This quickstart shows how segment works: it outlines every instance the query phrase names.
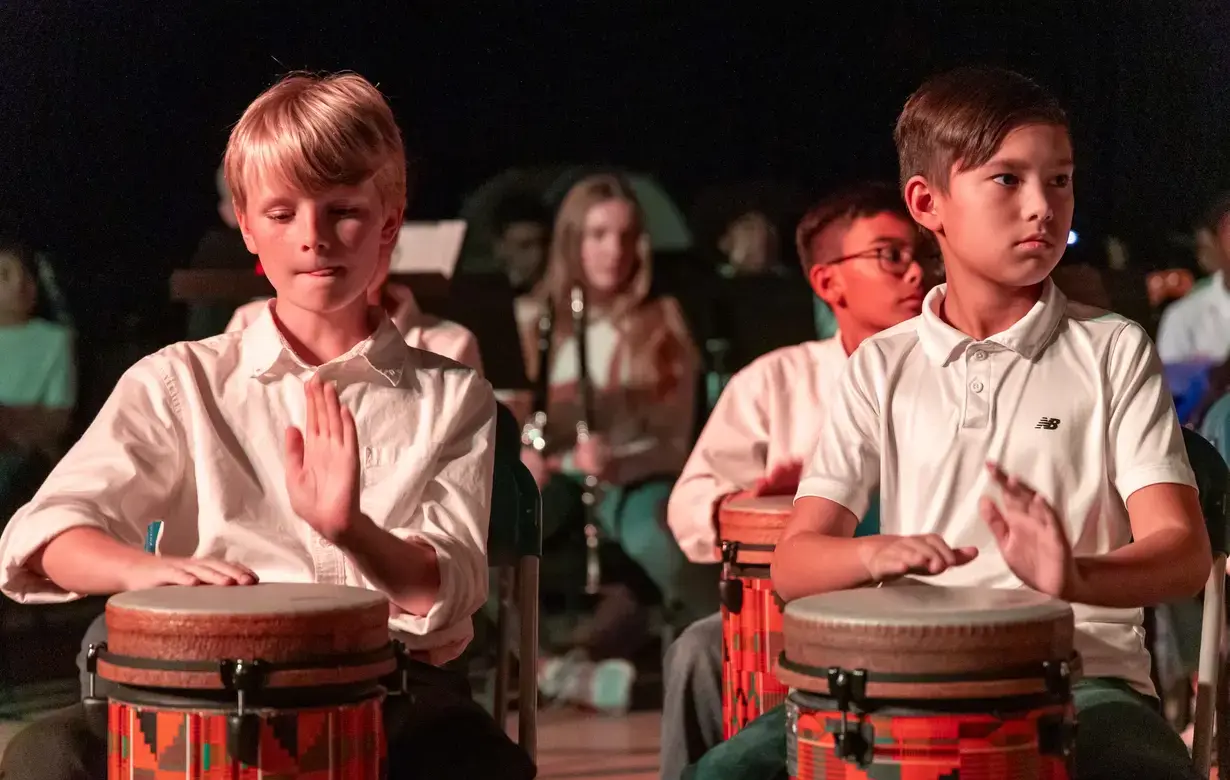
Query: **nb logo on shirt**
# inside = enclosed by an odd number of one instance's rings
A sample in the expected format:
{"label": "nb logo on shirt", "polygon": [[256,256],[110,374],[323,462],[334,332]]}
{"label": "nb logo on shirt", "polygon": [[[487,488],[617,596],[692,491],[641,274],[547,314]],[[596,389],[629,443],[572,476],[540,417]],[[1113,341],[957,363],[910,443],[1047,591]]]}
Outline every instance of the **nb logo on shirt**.
{"label": "nb logo on shirt", "polygon": [[1059,427],[1061,421],[1057,418],[1042,417],[1034,428],[1036,429],[1055,430]]}

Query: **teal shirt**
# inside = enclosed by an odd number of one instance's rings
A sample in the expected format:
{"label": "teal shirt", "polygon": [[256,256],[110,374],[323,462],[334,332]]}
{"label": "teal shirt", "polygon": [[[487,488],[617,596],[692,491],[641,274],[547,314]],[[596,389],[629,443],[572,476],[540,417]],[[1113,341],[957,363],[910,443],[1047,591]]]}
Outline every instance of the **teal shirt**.
{"label": "teal shirt", "polygon": [[1207,412],[1200,429],[1201,435],[1213,444],[1223,458],[1230,462],[1230,394],[1220,398]]}
{"label": "teal shirt", "polygon": [[73,346],[73,332],[64,326],[41,319],[33,319],[19,325],[0,326],[0,405],[13,407],[34,406],[52,409],[70,409],[76,404],[77,388],[76,367]]}

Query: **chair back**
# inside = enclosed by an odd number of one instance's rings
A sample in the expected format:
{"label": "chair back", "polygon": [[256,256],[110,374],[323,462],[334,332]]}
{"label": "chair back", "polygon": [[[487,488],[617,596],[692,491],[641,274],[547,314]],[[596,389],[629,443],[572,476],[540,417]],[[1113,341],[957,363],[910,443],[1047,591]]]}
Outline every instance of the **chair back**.
{"label": "chair back", "polygon": [[514,566],[525,556],[541,556],[542,543],[541,516],[541,497],[536,483],[529,471],[520,460],[521,442],[520,429],[512,412],[502,404],[497,404],[495,458],[492,486],[491,513],[488,536],[488,558],[490,566]]}
{"label": "chair back", "polygon": [[1200,503],[1213,554],[1227,553],[1228,527],[1230,523],[1230,470],[1222,456],[1212,444],[1199,434],[1184,427],[1183,434],[1189,461],[1194,472],[1200,496]]}

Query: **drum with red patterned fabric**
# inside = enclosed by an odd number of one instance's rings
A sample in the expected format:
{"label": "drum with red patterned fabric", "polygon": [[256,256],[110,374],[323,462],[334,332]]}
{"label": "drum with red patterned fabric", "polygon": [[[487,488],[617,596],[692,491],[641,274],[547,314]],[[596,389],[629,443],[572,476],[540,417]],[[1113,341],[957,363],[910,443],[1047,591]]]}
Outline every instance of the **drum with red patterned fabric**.
{"label": "drum with red patterned fabric", "polygon": [[946,588],[915,584],[832,593],[793,601],[784,611],[784,648],[777,670],[779,679],[792,688],[787,700],[787,745],[789,776],[795,780],[942,780],[959,777],[1005,780],[1068,780],[1075,728],[1070,686],[1080,675],[1080,659],[1073,649],[1074,620],[1070,606],[1028,590]]}
{"label": "drum with red patterned fabric", "polygon": [[246,587],[167,587],[121,594],[110,599],[105,610],[109,641],[95,652],[97,675],[116,685],[109,697],[109,780],[149,779],[236,780],[276,777],[329,780],[379,780],[387,775],[382,706],[386,693],[379,681],[397,670],[397,659],[387,629],[388,605],[382,594],[362,589],[312,584],[263,584]]}
{"label": "drum with red patterned fabric", "polygon": [[723,503],[719,510],[719,536],[721,540],[723,564],[721,591],[723,630],[723,713],[725,738],[729,738],[749,722],[784,701],[788,689],[774,677],[773,666],[782,646],[782,610],[770,581],[769,570],[776,544],[789,519],[792,505],[792,496],[736,498]]}

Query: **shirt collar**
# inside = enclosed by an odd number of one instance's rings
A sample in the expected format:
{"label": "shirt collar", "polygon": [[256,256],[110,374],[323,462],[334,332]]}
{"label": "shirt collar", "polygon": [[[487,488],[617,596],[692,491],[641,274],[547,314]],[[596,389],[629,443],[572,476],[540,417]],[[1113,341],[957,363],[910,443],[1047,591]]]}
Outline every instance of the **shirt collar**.
{"label": "shirt collar", "polygon": [[[982,343],[993,343],[1015,352],[1029,360],[1036,358],[1046,347],[1066,311],[1067,299],[1048,277],[1044,284],[1042,295],[1025,316],[1005,330],[986,338]],[[918,331],[921,344],[929,359],[938,365],[945,365],[960,355],[969,346],[976,343],[974,339],[943,321],[938,313],[948,285],[941,284],[931,290],[925,298]]]}
{"label": "shirt collar", "polygon": [[273,316],[274,299],[264,305],[260,314],[243,332],[241,338],[243,354],[242,363],[245,373],[256,379],[273,378],[286,372],[317,371],[327,366],[343,366],[357,362],[380,375],[392,386],[399,384],[403,375],[406,352],[405,343],[398,330],[383,311],[375,308],[371,310],[378,323],[372,335],[357,344],[346,353],[320,366],[309,366],[291,348],[278,328]]}

